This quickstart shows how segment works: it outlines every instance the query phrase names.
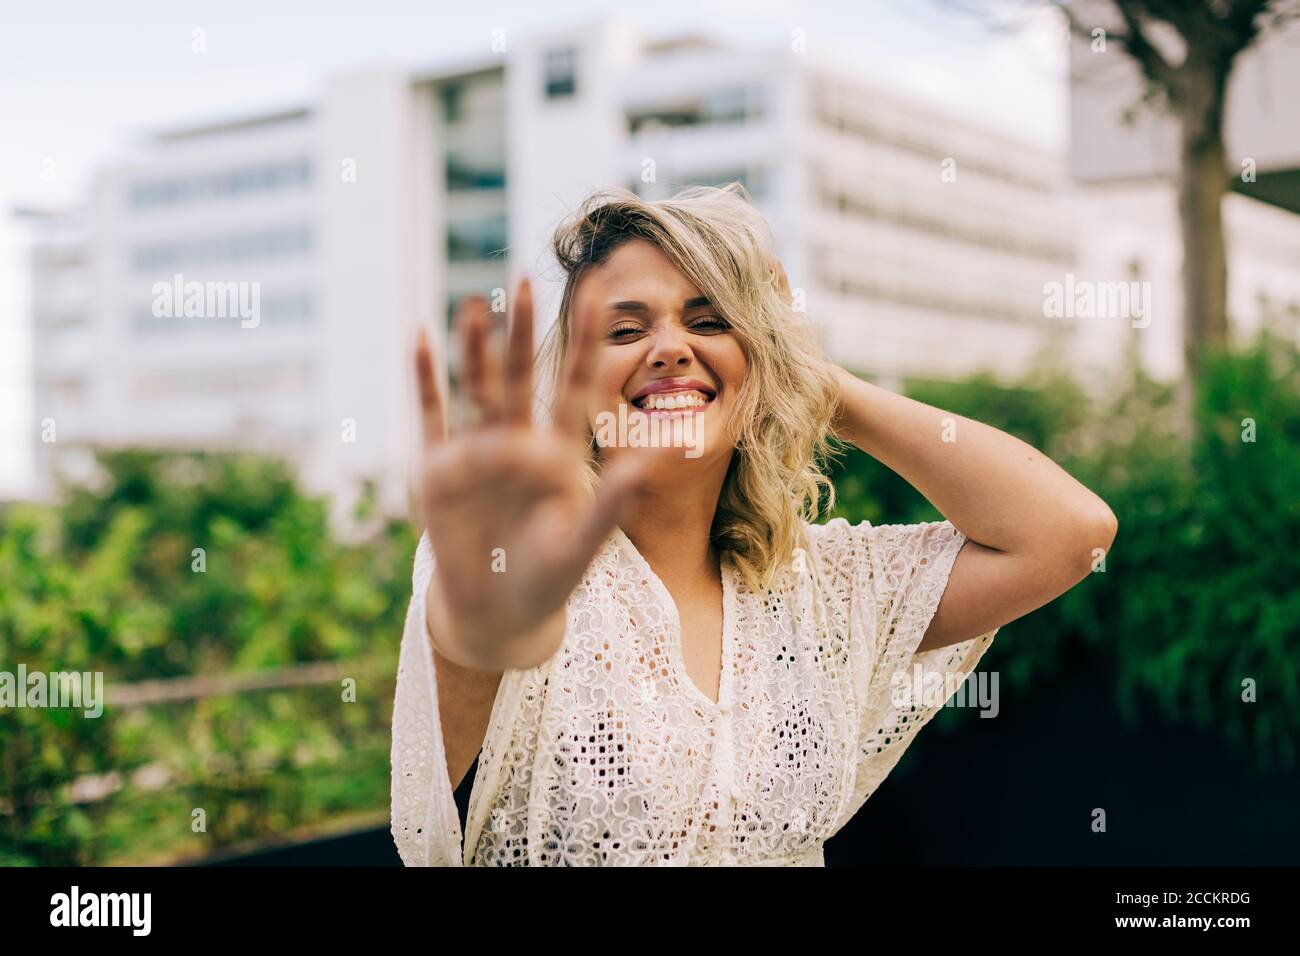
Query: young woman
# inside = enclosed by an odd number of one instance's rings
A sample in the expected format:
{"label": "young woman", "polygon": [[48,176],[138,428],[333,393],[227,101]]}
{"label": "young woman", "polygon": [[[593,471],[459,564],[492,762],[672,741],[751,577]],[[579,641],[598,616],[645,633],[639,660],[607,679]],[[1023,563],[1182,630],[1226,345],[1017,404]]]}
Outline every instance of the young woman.
{"label": "young woman", "polygon": [[[1054,599],[1087,575],[1116,532],[1116,518],[1100,499],[1033,448],[1001,431],[862,382],[821,357],[808,319],[795,310],[765,223],[738,188],[693,188],[670,200],[649,203],[623,191],[594,195],[555,236],[554,249],[568,280],[544,353],[546,422],[533,421],[532,297],[526,281],[515,292],[504,358],[488,347],[486,303],[474,299],[461,311],[464,392],[474,419],[453,435],[426,338],[416,350],[424,439],[419,490],[424,522],[400,658],[393,727],[392,833],[407,865],[823,865],[822,845],[861,807],[957,684],[975,669],[999,627]],[[910,526],[813,522],[834,491],[822,471],[832,434],[882,461],[922,492],[947,519]],[[688,447],[632,447],[635,430],[604,427],[619,417],[649,433],[691,439]],[[452,792],[477,757],[464,835]]]}

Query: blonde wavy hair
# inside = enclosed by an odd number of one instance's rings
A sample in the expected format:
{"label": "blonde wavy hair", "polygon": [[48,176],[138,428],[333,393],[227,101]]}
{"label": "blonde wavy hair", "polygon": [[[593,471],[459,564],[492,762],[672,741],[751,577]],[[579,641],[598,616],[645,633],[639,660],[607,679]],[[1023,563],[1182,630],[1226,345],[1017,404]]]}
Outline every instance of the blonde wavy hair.
{"label": "blonde wavy hair", "polygon": [[[748,374],[737,398],[732,427],[737,439],[735,452],[721,491],[711,531],[714,547],[730,552],[747,587],[756,592],[769,591],[775,575],[805,543],[802,524],[834,505],[834,488],[823,469],[836,451],[829,438],[839,394],[831,370],[817,343],[812,324],[783,293],[770,228],[752,204],[746,189],[738,182],[722,187],[691,187],[666,200],[647,201],[624,189],[597,191],[553,234],[553,250],[566,278],[558,315],[539,351],[539,375],[545,406],[551,406],[571,341],[571,312],[576,285],[590,267],[601,264],[622,243],[638,238],[654,243],[711,301],[739,337],[748,361]],[[588,480],[593,490],[599,479],[599,451],[593,435],[589,437]]]}

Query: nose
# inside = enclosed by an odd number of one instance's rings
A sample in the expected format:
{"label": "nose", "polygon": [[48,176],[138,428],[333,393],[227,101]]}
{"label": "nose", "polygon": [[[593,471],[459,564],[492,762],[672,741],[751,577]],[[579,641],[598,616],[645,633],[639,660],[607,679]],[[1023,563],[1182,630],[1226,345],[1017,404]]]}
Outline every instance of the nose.
{"label": "nose", "polygon": [[653,338],[646,360],[649,367],[657,370],[688,367],[691,363],[693,355],[685,336],[671,323],[663,323]]}

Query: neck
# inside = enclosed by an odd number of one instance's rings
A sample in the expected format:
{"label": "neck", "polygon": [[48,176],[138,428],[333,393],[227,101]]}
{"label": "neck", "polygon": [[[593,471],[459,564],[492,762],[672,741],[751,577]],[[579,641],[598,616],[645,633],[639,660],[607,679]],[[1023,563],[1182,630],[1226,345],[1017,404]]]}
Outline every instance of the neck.
{"label": "neck", "polygon": [[721,468],[710,468],[708,473],[691,475],[689,481],[666,483],[645,488],[630,504],[622,529],[637,550],[660,578],[666,581],[700,581],[717,579],[720,557],[710,540],[710,532],[729,462],[723,461]]}

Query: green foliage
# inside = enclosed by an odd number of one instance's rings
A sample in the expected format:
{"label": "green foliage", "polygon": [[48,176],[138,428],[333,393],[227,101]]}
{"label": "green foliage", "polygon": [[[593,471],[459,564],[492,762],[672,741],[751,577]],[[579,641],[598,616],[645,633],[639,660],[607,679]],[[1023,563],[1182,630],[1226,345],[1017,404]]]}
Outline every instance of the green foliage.
{"label": "green foliage", "polygon": [[[407,600],[414,540],[406,526],[389,523],[363,544],[344,544],[331,534],[325,503],[300,495],[285,465],[248,456],[173,455],[127,450],[100,459],[107,479],[99,489],[70,489],[64,506],[14,505],[0,519],[0,670],[103,672],[106,685],[201,675],[237,674],[317,661],[345,662],[344,673],[357,679],[356,703],[343,703],[339,684],[237,693],[139,708],[106,707],[99,719],[69,709],[12,709],[0,716],[0,863],[85,864],[176,852],[190,845],[196,852],[285,831],[345,810],[381,810],[386,802],[388,728],[397,645]],[[105,798],[77,802],[73,785],[110,774]],[[190,811],[197,806],[207,811],[208,832],[192,835]],[[337,775],[366,785],[342,789],[328,781]]]}
{"label": "green foliage", "polygon": [[[1107,564],[1104,586],[1086,605],[1076,599],[1062,604],[1060,625],[1081,635],[1092,652],[1114,650],[1118,666],[1117,698],[1131,720],[1137,721],[1141,699],[1153,702],[1164,719],[1225,735],[1259,767],[1295,766],[1300,678],[1293,645],[1300,632],[1300,550],[1300,368],[1295,347],[1265,336],[1247,351],[1209,355],[1197,395],[1196,428],[1190,440],[1178,434],[1172,392],[1139,379],[1101,411],[1095,425],[1098,454],[1075,462],[1075,472],[1109,502],[1120,520],[1120,531]],[[1244,681],[1256,684],[1257,703],[1243,702]],[[1253,437],[1245,428],[1244,419],[1256,422]]]}
{"label": "green foliage", "polygon": [[[1109,655],[1116,665],[1117,687],[1097,689],[1100,696],[1115,699],[1132,723],[1140,721],[1140,703],[1149,701],[1166,722],[1209,730],[1237,743],[1257,768],[1294,767],[1300,724],[1300,660],[1294,652],[1300,626],[1300,366],[1295,345],[1264,335],[1250,349],[1210,356],[1198,391],[1197,428],[1190,439],[1177,429],[1173,391],[1130,369],[1092,402],[1066,374],[1050,372],[1008,387],[981,376],[957,383],[910,383],[910,396],[1008,431],[1039,448],[1106,500],[1119,519],[1119,532],[1104,567],[1055,601],[1006,627],[989,655],[1006,687],[1021,694],[1044,689],[1081,655]],[[918,493],[886,468],[851,449],[837,479],[837,515],[880,523],[932,520],[940,516]],[[1257,703],[1242,702],[1245,680],[1257,684]],[[1248,440],[1246,418],[1254,421],[1254,441]]]}
{"label": "green foliage", "polygon": [[[382,819],[387,810],[393,681],[415,540],[405,525],[386,524],[361,543],[344,543],[331,533],[325,503],[302,496],[284,465],[251,457],[116,452],[101,459],[107,479],[99,489],[71,490],[63,506],[12,505],[0,517],[0,670],[103,671],[108,685],[207,675],[241,674],[308,662],[333,661],[356,680],[356,703],[343,703],[338,683],[214,695],[137,707],[107,707],[97,720],[67,709],[12,709],[0,713],[0,865],[144,862],[196,855],[360,814]],[[1006,628],[989,655],[1009,693],[1047,692],[1079,656],[1105,654],[1116,663],[1117,686],[1096,688],[1138,720],[1145,701],[1166,721],[1207,728],[1234,740],[1259,765],[1293,765],[1300,714],[1300,588],[1300,368],[1295,347],[1265,338],[1249,350],[1211,357],[1200,391],[1195,438],[1182,438],[1176,426],[1172,391],[1132,371],[1091,399],[1063,372],[1043,372],[1010,386],[980,375],[958,383],[910,382],[911,396],[1009,431],[1041,449],[1104,498],[1120,518],[1120,532],[1104,567],[1061,597]],[[847,449],[835,473],[838,515],[880,523],[932,520],[940,515],[904,480],[856,449]],[[1242,703],[1242,680],[1257,682],[1258,703]],[[207,832],[190,830],[195,808],[206,812]],[[204,550],[205,571],[194,571],[196,547]],[[106,797],[85,791],[97,781]]]}

